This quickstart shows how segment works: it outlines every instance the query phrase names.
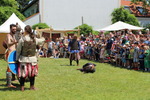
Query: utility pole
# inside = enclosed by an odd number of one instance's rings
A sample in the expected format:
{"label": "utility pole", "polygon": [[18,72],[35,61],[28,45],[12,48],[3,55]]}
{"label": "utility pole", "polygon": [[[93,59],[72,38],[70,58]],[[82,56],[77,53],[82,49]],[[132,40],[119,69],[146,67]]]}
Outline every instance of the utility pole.
{"label": "utility pole", "polygon": [[39,13],[40,11],[39,18],[40,19],[39,22],[42,23],[43,23],[44,19],[43,21],[44,13],[44,0],[39,0],[39,10],[40,8]]}
{"label": "utility pole", "polygon": [[82,26],[84,24],[84,20],[82,15],[81,19],[82,21]]}

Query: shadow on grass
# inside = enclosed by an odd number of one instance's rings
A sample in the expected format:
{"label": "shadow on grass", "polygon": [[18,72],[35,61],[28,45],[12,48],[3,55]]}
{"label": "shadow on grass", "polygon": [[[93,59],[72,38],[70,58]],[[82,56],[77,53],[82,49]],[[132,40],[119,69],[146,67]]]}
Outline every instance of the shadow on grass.
{"label": "shadow on grass", "polygon": [[[20,87],[14,88],[9,88],[5,86],[4,88],[0,88],[0,91],[21,91]],[[25,90],[31,90],[29,88],[25,88]]]}
{"label": "shadow on grass", "polygon": [[6,79],[0,79],[0,81],[6,81]]}
{"label": "shadow on grass", "polygon": [[121,66],[115,65],[117,64],[108,63],[107,64],[112,66],[113,67],[119,68],[122,69],[126,69],[127,70],[140,72],[146,73],[150,73],[150,71],[141,70],[141,69],[136,70],[133,68],[129,68]]}
{"label": "shadow on grass", "polygon": [[[18,88],[11,88],[6,86],[8,85],[4,84],[0,84],[0,91],[13,91],[11,90],[16,91],[20,90],[20,87],[19,89],[20,85],[16,83],[12,83],[12,85],[16,86]],[[0,79],[0,81],[5,82],[6,82],[6,79]]]}
{"label": "shadow on grass", "polygon": [[[14,86],[16,86],[16,88],[8,87],[7,88],[6,84],[0,84],[0,91],[20,91],[20,85],[19,84],[15,84],[13,83]],[[29,88],[25,88],[25,90],[31,90]]]}
{"label": "shadow on grass", "polygon": [[62,66],[76,66],[74,65],[70,65],[67,64],[63,65],[59,65]]}
{"label": "shadow on grass", "polygon": [[4,59],[5,58],[3,54],[0,54],[0,60]]}

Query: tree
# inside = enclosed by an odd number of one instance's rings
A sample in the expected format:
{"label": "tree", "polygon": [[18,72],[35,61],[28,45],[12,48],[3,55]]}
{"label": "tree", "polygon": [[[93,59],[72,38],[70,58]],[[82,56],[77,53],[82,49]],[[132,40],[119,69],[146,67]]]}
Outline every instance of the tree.
{"label": "tree", "polygon": [[45,23],[39,23],[34,25],[33,24],[32,29],[34,29],[35,30],[37,26],[40,30],[41,29],[49,28],[49,26]]}
{"label": "tree", "polygon": [[86,25],[88,24],[84,24],[79,26],[75,28],[75,29],[79,29],[77,28],[79,27],[80,31],[80,34],[87,35],[88,35],[88,34],[93,32],[93,30],[92,26]]}
{"label": "tree", "polygon": [[114,10],[111,15],[112,17],[111,21],[113,22],[111,23],[119,22],[117,21],[122,21],[129,24],[137,26],[139,26],[139,23],[136,17],[132,14],[129,14],[131,13],[127,10],[126,10],[122,7],[118,8],[114,9]]}
{"label": "tree", "polygon": [[0,0],[0,25],[6,21],[12,14],[13,13],[14,13],[22,20],[26,18],[18,11],[18,3],[14,0]]}
{"label": "tree", "polygon": [[18,9],[18,3],[14,0],[0,0],[0,7],[4,7],[7,6],[11,7],[15,9]]}

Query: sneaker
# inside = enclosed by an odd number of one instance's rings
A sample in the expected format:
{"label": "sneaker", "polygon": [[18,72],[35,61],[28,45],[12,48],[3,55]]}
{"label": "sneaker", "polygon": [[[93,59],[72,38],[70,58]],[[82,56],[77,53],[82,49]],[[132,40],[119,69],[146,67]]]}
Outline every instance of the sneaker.
{"label": "sneaker", "polygon": [[129,69],[130,69],[130,66],[126,67]]}

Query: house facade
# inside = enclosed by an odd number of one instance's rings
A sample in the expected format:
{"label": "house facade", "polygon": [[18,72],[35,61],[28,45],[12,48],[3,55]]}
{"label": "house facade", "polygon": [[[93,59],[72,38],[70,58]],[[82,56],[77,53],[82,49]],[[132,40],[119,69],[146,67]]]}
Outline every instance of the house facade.
{"label": "house facade", "polygon": [[147,12],[143,12],[144,9],[143,8],[141,3],[136,5],[132,4],[131,1],[132,0],[121,0],[121,6],[124,6],[125,9],[129,10],[130,13],[134,14],[139,21],[141,26],[146,26],[144,25],[150,24],[150,8],[147,8]]}
{"label": "house facade", "polygon": [[[28,18],[23,22],[26,24],[33,25],[39,23],[39,22],[46,23],[50,26],[55,29],[72,29],[82,24],[87,24],[91,26],[95,29],[99,29],[107,26],[111,24],[111,14],[115,8],[116,8],[120,7],[121,1],[119,0],[110,0],[112,1],[108,0],[100,1],[102,0],[34,0],[34,3],[30,4],[24,12],[25,17],[26,16]],[[35,12],[37,13],[33,13],[34,12],[32,9],[34,8],[39,10],[38,11],[36,10]],[[33,15],[29,17],[28,15],[29,15]],[[39,6],[35,5],[38,4]],[[25,12],[27,13],[26,15],[25,14]],[[30,14],[28,13],[30,12],[31,12]],[[40,8],[35,8],[38,7]]]}

